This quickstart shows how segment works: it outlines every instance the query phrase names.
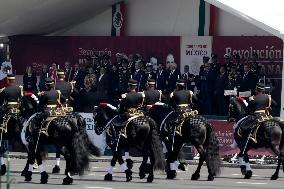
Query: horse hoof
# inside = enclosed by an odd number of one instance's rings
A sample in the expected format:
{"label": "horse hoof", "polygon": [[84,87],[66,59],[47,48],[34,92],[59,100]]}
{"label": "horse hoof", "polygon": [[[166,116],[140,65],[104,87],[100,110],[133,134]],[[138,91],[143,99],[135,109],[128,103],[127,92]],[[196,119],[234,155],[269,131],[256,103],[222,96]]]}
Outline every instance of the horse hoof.
{"label": "horse hoof", "polygon": [[112,181],[113,177],[112,178],[112,174],[109,173],[105,175],[104,180],[107,181]]}
{"label": "horse hoof", "polygon": [[244,179],[250,179],[252,176],[252,171],[250,170],[246,172]]}
{"label": "horse hoof", "polygon": [[271,176],[271,180],[277,180],[278,179],[278,175],[274,174]]}
{"label": "horse hoof", "polygon": [[55,165],[52,171],[53,174],[56,174],[60,173],[60,167],[56,165]]}
{"label": "horse hoof", "polygon": [[212,175],[208,175],[208,181],[213,181],[214,180],[214,176]]}
{"label": "horse hoof", "polygon": [[177,174],[175,170],[169,170],[167,173],[167,179],[175,179]]}
{"label": "horse hoof", "polygon": [[140,179],[144,179],[146,176],[146,174],[140,170],[139,175]]}
{"label": "horse hoof", "polygon": [[69,185],[73,183],[73,179],[70,177],[68,176],[63,179],[63,183],[61,184],[65,185]]}
{"label": "horse hoof", "polygon": [[181,171],[186,171],[186,165],[188,164],[184,163],[180,163],[178,167],[178,169],[183,170]]}
{"label": "horse hoof", "polygon": [[246,166],[244,165],[242,165],[240,166],[242,175],[245,175],[246,173]]}
{"label": "horse hoof", "polygon": [[6,173],[6,165],[4,164],[2,165],[1,166],[1,176],[5,175]]}
{"label": "horse hoof", "polygon": [[126,175],[126,182],[128,182],[132,180],[132,171],[129,169],[128,169],[125,171]]}
{"label": "horse hoof", "polygon": [[200,178],[200,174],[199,173],[195,173],[193,174],[192,175],[191,180],[198,180]]}
{"label": "horse hoof", "polygon": [[25,175],[25,181],[29,182],[30,181],[32,180],[32,172],[31,171],[27,171]]}
{"label": "horse hoof", "polygon": [[148,183],[152,183],[154,179],[153,175],[149,175],[147,179],[147,181]]}
{"label": "horse hoof", "polygon": [[29,170],[25,169],[21,172],[21,176],[25,176],[27,173],[28,171]]}
{"label": "horse hoof", "polygon": [[41,173],[41,181],[40,179],[41,183],[42,184],[47,184],[48,180],[48,175],[45,171]]}
{"label": "horse hoof", "polygon": [[132,169],[133,168],[133,164],[134,162],[130,159],[126,159],[127,167],[128,169]]}

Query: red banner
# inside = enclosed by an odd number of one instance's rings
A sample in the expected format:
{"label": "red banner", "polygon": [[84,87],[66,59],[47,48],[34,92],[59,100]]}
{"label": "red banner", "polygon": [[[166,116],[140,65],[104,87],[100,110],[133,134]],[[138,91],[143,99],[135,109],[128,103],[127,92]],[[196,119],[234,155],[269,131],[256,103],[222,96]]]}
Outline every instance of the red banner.
{"label": "red banner", "polygon": [[10,37],[11,43],[11,58],[13,65],[13,69],[17,71],[17,74],[23,74],[26,66],[33,65],[39,69],[42,64],[50,65],[54,62],[63,67],[65,61],[69,61],[72,63],[86,61],[87,56],[93,57],[96,53],[101,54],[106,52],[110,55],[113,62],[115,61],[115,54],[118,53],[133,54],[138,53],[142,54],[146,61],[149,61],[150,57],[153,56],[157,57],[159,62],[165,63],[167,55],[170,53],[175,57],[175,62],[179,64],[180,60],[180,37],[54,37],[32,36],[16,36]]}
{"label": "red banner", "polygon": [[[220,148],[220,152],[221,156],[230,155],[237,153],[239,153],[239,149],[237,148],[233,149],[229,146],[233,143],[234,136],[233,138],[233,123],[228,123],[227,121],[217,120],[211,120],[209,121],[214,127],[214,131],[219,141]],[[255,150],[251,150],[250,149],[249,154],[254,156],[257,155],[266,155],[266,156],[270,155],[275,156],[275,154],[269,149],[261,149],[263,148]]]}

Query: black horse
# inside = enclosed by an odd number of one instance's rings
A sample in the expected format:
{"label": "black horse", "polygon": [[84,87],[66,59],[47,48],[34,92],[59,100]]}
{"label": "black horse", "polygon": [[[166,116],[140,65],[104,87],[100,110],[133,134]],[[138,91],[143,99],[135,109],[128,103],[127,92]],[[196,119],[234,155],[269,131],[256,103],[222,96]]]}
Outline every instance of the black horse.
{"label": "black horse", "polygon": [[20,100],[19,107],[12,110],[6,109],[3,105],[1,108],[1,117],[3,117],[3,123],[0,127],[0,143],[1,145],[0,156],[2,164],[1,165],[1,175],[4,175],[6,172],[6,166],[4,160],[4,154],[8,149],[7,150],[7,145],[5,145],[4,141],[13,142],[18,142],[18,144],[22,144],[21,137],[21,133],[24,121],[26,121],[36,110],[33,108],[36,106],[36,102],[29,96],[23,96]]}
{"label": "black horse", "polygon": [[[190,179],[194,180],[198,180],[200,177],[200,171],[204,161],[205,161],[208,169],[208,180],[214,180],[214,176],[220,174],[220,168],[221,162],[219,154],[219,143],[211,125],[207,121],[204,117],[197,115],[190,115],[184,118],[184,120],[179,123],[177,123],[174,115],[177,112],[171,112],[171,109],[169,107],[160,105],[155,105],[149,110],[149,114],[159,125],[163,126],[160,133],[162,140],[165,144],[168,152],[167,165],[167,179],[174,179],[176,176],[176,168],[177,170],[176,162],[181,149],[184,143],[190,143],[196,148],[200,155],[199,163],[197,169]],[[173,129],[173,124],[179,124],[174,130],[174,132],[170,129]]]}
{"label": "black horse", "polygon": [[[249,140],[243,138],[248,135],[242,135],[242,132],[245,132],[241,126],[235,128],[234,138],[240,150],[239,158],[239,162],[241,169],[242,173],[245,175],[244,179],[250,179],[252,175],[252,171],[250,167],[249,162],[248,151],[252,149],[263,148],[270,148],[278,157],[278,165],[275,173],[271,176],[271,180],[276,180],[279,176],[279,170],[282,163],[284,168],[284,154],[281,150],[283,146],[283,137],[284,137],[283,133],[284,125],[278,120],[273,118],[262,122],[250,132]],[[238,122],[247,115],[246,105],[241,98],[231,97],[230,102],[229,109],[229,113],[228,120],[234,120]],[[243,141],[246,141],[245,145]]]}
{"label": "black horse", "polygon": [[48,180],[48,175],[45,170],[42,160],[42,155],[46,155],[44,146],[51,144],[55,145],[57,148],[61,149],[61,152],[65,158],[66,162],[66,166],[65,173],[66,176],[63,180],[63,184],[67,185],[72,183],[73,181],[71,174],[76,173],[82,175],[89,165],[89,157],[90,153],[97,156],[100,155],[99,149],[92,144],[89,139],[86,132],[86,125],[83,117],[75,113],[68,115],[56,117],[51,118],[49,121],[44,121],[47,116],[43,113],[37,113],[31,121],[25,132],[28,137],[28,161],[29,167],[27,172],[25,175],[25,181],[31,181],[32,177],[32,167],[36,158],[41,174],[41,183],[46,184]]}
{"label": "black horse", "polygon": [[[148,159],[150,156],[151,167],[147,178],[147,182],[152,182],[154,179],[154,169],[158,169],[160,170],[164,169],[164,156],[162,150],[162,145],[158,135],[158,129],[156,123],[150,117],[144,116],[136,118],[128,122],[126,126],[119,128],[121,126],[117,119],[117,111],[113,109],[108,106],[97,106],[94,111],[94,118],[96,125],[96,133],[100,135],[103,131],[107,131],[107,143],[112,148],[113,158],[111,162],[111,170],[115,165],[117,160],[126,174],[126,181],[132,180],[132,171],[126,166],[122,157],[122,150],[129,147],[142,147],[142,151],[143,159]],[[109,171],[105,176],[105,180],[112,180],[112,172]],[[117,134],[118,141],[114,142],[112,135],[117,133],[117,129],[122,130]],[[141,174],[139,178],[143,178]]]}

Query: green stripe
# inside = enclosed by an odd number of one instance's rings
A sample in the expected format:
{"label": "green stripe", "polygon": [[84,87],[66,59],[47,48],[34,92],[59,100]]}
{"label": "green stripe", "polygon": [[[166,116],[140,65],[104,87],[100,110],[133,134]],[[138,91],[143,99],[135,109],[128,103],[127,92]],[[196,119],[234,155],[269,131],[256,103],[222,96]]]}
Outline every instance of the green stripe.
{"label": "green stripe", "polygon": [[116,36],[116,29],[113,25],[113,21],[114,23],[113,18],[116,11],[116,4],[115,4],[113,5],[112,6],[112,21],[111,25],[112,23],[111,32],[111,36]]}
{"label": "green stripe", "polygon": [[205,20],[205,2],[204,0],[200,0],[199,11],[199,25],[198,32],[198,36],[204,36]]}

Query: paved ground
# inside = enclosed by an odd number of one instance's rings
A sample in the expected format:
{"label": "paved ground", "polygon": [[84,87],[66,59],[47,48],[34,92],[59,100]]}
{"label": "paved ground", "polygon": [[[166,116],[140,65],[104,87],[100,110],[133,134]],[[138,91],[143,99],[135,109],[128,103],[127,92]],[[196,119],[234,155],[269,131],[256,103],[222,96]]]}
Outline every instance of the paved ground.
{"label": "paved ground", "polygon": [[[206,181],[207,177],[206,167],[204,167],[202,172],[200,181],[191,181],[190,179],[191,175],[197,166],[195,165],[188,166],[189,170],[185,172],[178,172],[178,178],[174,180],[169,180],[165,179],[165,174],[160,172],[155,173],[156,178],[153,183],[150,184],[145,181],[138,178],[138,163],[135,164],[132,182],[128,183],[125,182],[125,178],[119,167],[115,168],[114,181],[108,182],[103,181],[106,167],[109,165],[108,162],[91,162],[90,170],[83,178],[75,177],[74,184],[70,186],[65,186],[61,185],[64,174],[53,175],[55,174],[49,174],[49,182],[45,185],[39,184],[40,176],[36,169],[35,171],[32,182],[28,183],[24,182],[24,178],[20,176],[20,172],[24,166],[25,160],[19,159],[11,159],[11,177],[13,182],[10,188],[29,189],[45,189],[54,188],[58,189],[62,188],[79,189],[138,189],[147,188],[164,189],[183,188],[187,189],[195,188],[210,189],[247,188],[283,188],[284,180],[284,175],[281,171],[279,180],[275,181],[270,181],[269,179],[274,170],[270,169],[255,169],[253,178],[250,180],[243,180],[238,168],[222,168],[222,174],[212,182]],[[47,162],[47,171],[50,173],[55,162],[48,160]],[[0,188],[6,188],[6,184],[2,183]],[[7,179],[6,177],[2,177],[2,181]],[[65,162],[62,160],[62,167]],[[63,169],[61,171],[63,174]]]}

